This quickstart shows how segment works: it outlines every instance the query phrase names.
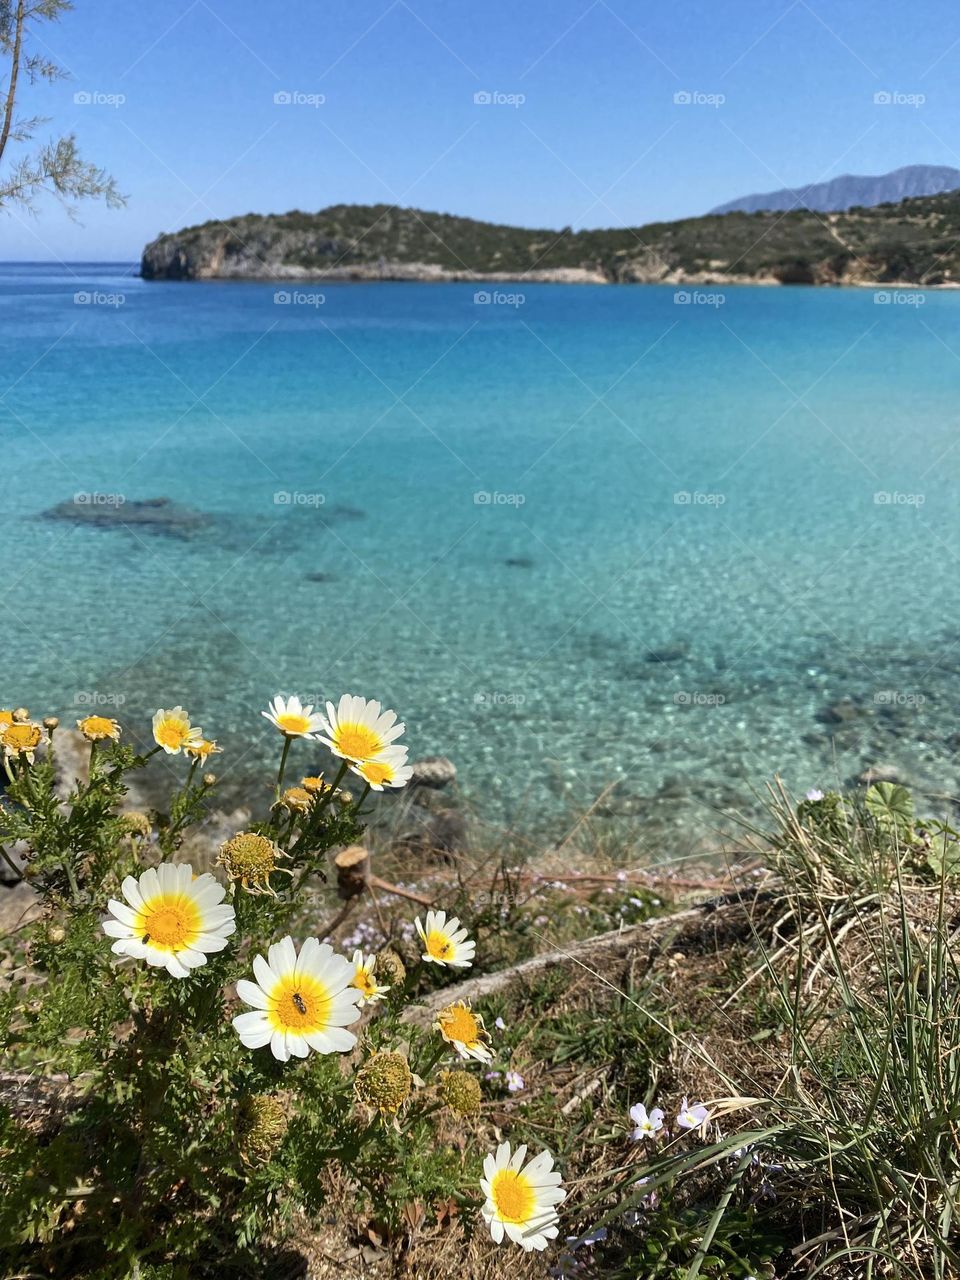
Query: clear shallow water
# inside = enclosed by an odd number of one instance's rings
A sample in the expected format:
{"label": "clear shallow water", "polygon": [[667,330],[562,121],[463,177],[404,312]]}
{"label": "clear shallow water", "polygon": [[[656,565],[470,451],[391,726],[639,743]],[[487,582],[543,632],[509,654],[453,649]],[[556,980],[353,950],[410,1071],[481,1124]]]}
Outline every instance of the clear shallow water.
{"label": "clear shallow water", "polygon": [[[154,708],[182,701],[226,749],[217,770],[234,788],[257,787],[277,745],[259,711],[277,690],[317,700],[348,690],[379,697],[405,717],[413,755],[442,752],[456,759],[464,787],[490,818],[545,826],[619,779],[605,812],[646,817],[652,829],[713,827],[712,805],[741,803],[776,770],[795,788],[826,784],[884,760],[935,791],[960,792],[956,718],[960,680],[958,473],[960,469],[960,296],[929,292],[921,305],[877,304],[871,291],[724,289],[724,305],[675,304],[673,288],[500,286],[525,302],[476,305],[472,285],[303,285],[324,302],[276,304],[272,284],[143,284],[125,266],[0,268],[0,533],[3,539],[5,618],[0,702],[77,717],[88,694],[120,702],[123,723],[145,727]],[[40,520],[38,513],[78,493],[171,498],[214,519],[189,541]],[[847,696],[859,709],[846,723],[823,723],[824,708]]]}

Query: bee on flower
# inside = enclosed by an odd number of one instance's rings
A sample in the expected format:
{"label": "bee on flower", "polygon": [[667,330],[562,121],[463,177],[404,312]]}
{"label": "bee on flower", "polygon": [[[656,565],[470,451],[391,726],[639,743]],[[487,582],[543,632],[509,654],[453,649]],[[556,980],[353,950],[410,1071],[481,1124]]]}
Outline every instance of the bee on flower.
{"label": "bee on flower", "polygon": [[456,1053],[463,1059],[472,1059],[482,1062],[489,1062],[494,1058],[482,1017],[476,1013],[462,1000],[446,1007],[439,1012],[435,1026],[444,1040],[452,1045]]}
{"label": "bee on flower", "polygon": [[200,742],[203,738],[202,729],[198,726],[192,726],[187,712],[179,705],[169,710],[159,709],[154,715],[152,723],[154,741],[168,754],[178,754],[189,745]]}
{"label": "bee on flower", "polygon": [[191,865],[167,862],[143,872],[138,879],[128,875],[122,882],[121,891],[125,901],[112,899],[107,903],[109,914],[101,923],[105,934],[116,939],[110,948],[114,953],[142,960],[154,967],[165,967],[172,977],[186,978],[192,969],[205,965],[208,954],[223,950],[236,927],[234,907],[223,903],[226,889],[209,873],[195,877]]}
{"label": "bee on flower", "polygon": [[527,1148],[525,1144],[512,1153],[510,1142],[505,1142],[485,1157],[480,1185],[486,1199],[481,1213],[489,1227],[493,1241],[499,1244],[506,1238],[522,1246],[525,1251],[544,1250],[549,1242],[558,1235],[559,1219],[556,1208],[566,1197],[560,1174],[553,1167],[553,1157],[546,1150],[524,1164]]}
{"label": "bee on flower", "polygon": [[324,727],[325,723],[322,714],[313,712],[313,704],[303,705],[298,696],[294,695],[287,699],[277,694],[269,705],[269,709],[260,713],[266,718],[283,734],[289,738],[314,736]]}
{"label": "bee on flower", "polygon": [[390,986],[378,983],[376,975],[377,955],[371,954],[365,958],[362,950],[356,950],[353,954],[352,963],[354,967],[353,985],[360,991],[363,1003],[373,1003],[383,999],[390,990]]}
{"label": "bee on flower", "polygon": [[330,945],[313,938],[306,939],[298,950],[289,935],[268,949],[267,957],[256,955],[253,960],[254,982],[242,978],[237,984],[237,996],[253,1009],[232,1019],[243,1046],[254,1049],[269,1045],[273,1056],[280,1061],[306,1057],[312,1049],[320,1053],[347,1052],[355,1046],[358,1038],[345,1028],[360,1018],[361,992],[353,985],[354,967],[345,957],[336,954]]}
{"label": "bee on flower", "polygon": [[467,929],[461,928],[459,918],[455,917],[448,919],[444,911],[427,911],[425,925],[418,916],[415,921],[415,927],[425,947],[422,957],[425,962],[454,967],[471,967],[474,959],[476,943],[468,938]]}
{"label": "bee on flower", "polygon": [[381,759],[394,740],[403,734],[406,725],[397,722],[397,715],[393,710],[382,711],[379,701],[368,701],[360,696],[343,694],[336,707],[330,701],[326,705],[326,717],[322,717],[322,731],[317,737],[336,755],[355,764]]}
{"label": "bee on flower", "polygon": [[77,727],[84,738],[91,742],[95,742],[107,739],[118,741],[121,733],[121,728],[117,721],[111,718],[95,715],[91,715],[77,721]]}

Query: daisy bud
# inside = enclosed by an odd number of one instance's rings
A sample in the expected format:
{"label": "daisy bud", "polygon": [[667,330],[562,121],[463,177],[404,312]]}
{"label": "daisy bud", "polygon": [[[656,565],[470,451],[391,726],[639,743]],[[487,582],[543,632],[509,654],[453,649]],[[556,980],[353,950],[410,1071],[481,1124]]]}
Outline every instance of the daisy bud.
{"label": "daisy bud", "polygon": [[276,895],[270,884],[270,877],[276,870],[286,870],[277,866],[277,859],[286,856],[271,840],[257,833],[242,831],[222,845],[217,860],[232,881],[239,881],[242,887],[252,894],[265,894]]}
{"label": "daisy bud", "polygon": [[15,722],[24,722],[29,720],[29,710],[23,706],[13,710],[12,717]]}
{"label": "daisy bud", "polygon": [[66,931],[61,925],[52,925],[47,928],[46,937],[48,943],[57,945],[63,942],[66,937]]}
{"label": "daisy bud", "polygon": [[349,791],[343,790],[338,792],[337,797],[338,803],[345,808],[349,807],[353,804],[354,800],[353,794]]}
{"label": "daisy bud", "polygon": [[471,1116],[479,1113],[481,1104],[481,1090],[478,1080],[466,1071],[458,1070],[447,1070],[440,1073],[438,1079],[438,1093],[443,1102],[452,1110],[461,1116]]}
{"label": "daisy bud", "polygon": [[260,1164],[268,1162],[283,1140],[289,1124],[286,1104],[280,1095],[273,1094],[245,1095],[238,1104],[237,1131],[241,1153],[248,1162]]}
{"label": "daisy bud", "polygon": [[374,976],[392,989],[400,988],[406,980],[406,968],[400,956],[393,949],[387,949],[378,953],[374,967]]}
{"label": "daisy bud", "polygon": [[43,726],[51,733],[59,726],[59,719],[54,716],[44,717],[42,722]]}
{"label": "daisy bud", "polygon": [[357,1072],[354,1081],[354,1090],[359,1101],[378,1110],[383,1114],[395,1115],[410,1096],[413,1082],[408,1060],[401,1052],[381,1051],[372,1055]]}
{"label": "daisy bud", "polygon": [[217,780],[217,776],[212,773],[206,773],[202,775],[203,785],[208,788],[214,786]]}

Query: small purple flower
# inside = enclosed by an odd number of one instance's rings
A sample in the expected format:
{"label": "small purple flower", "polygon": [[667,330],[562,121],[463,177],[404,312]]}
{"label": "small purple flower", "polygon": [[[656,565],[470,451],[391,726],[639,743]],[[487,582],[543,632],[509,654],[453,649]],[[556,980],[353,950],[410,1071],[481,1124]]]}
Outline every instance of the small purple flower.
{"label": "small purple flower", "polygon": [[502,1031],[506,1029],[506,1025],[502,1017],[498,1016],[495,1020],[494,1024],[497,1029]]}
{"label": "small purple flower", "polygon": [[507,1070],[505,1080],[507,1088],[510,1093],[516,1093],[522,1091],[525,1087],[525,1083],[523,1078],[518,1072],[511,1070]]}
{"label": "small purple flower", "polygon": [[824,799],[824,794],[820,789],[812,788],[805,793],[805,799],[809,802],[818,802]]}
{"label": "small purple flower", "polygon": [[501,1072],[497,1071],[491,1071],[484,1074],[484,1079],[490,1081],[501,1080]]}
{"label": "small purple flower", "polygon": [[636,1127],[632,1134],[633,1141],[638,1141],[654,1137],[663,1127],[664,1111],[659,1108],[654,1108],[648,1113],[644,1104],[640,1103],[631,1108],[629,1114]]}
{"label": "small purple flower", "polygon": [[677,1126],[689,1130],[698,1129],[705,1125],[710,1118],[710,1114],[708,1110],[703,1104],[689,1105],[686,1096],[676,1120]]}

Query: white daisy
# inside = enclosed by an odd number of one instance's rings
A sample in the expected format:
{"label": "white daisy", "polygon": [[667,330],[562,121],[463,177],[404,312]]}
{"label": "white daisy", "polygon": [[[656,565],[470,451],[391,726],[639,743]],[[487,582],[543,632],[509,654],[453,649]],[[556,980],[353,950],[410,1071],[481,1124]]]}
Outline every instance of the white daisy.
{"label": "white daisy", "polygon": [[630,1108],[629,1115],[635,1126],[632,1135],[634,1142],[655,1137],[663,1128],[664,1112],[661,1108],[655,1107],[648,1112],[644,1103],[639,1103]]}
{"label": "white daisy", "polygon": [[285,1062],[292,1056],[305,1058],[311,1049],[324,1053],[349,1051],[356,1043],[356,1035],[344,1029],[360,1017],[361,991],[354,985],[355,965],[315,938],[306,938],[298,952],[290,936],[269,947],[267,958],[257,954],[252,962],[256,982],[241,979],[237,984],[237,995],[254,1009],[233,1018],[233,1024],[243,1044],[250,1049],[269,1045],[275,1058]]}
{"label": "white daisy", "polygon": [[559,1220],[556,1208],[565,1198],[567,1193],[561,1186],[561,1175],[553,1169],[553,1157],[546,1150],[522,1167],[527,1147],[521,1144],[512,1155],[509,1141],[500,1145],[495,1155],[489,1154],[485,1157],[480,1185],[486,1196],[482,1214],[496,1243],[502,1243],[505,1236],[528,1251],[546,1249],[548,1241],[557,1237]]}
{"label": "white daisy", "polygon": [[191,726],[189,714],[179,705],[169,710],[158,709],[154,716],[152,723],[154,740],[168,754],[177,754],[189,744],[200,742],[203,737],[202,728]]}
{"label": "white daisy", "polygon": [[390,990],[390,986],[377,984],[374,974],[374,969],[377,957],[373,953],[365,958],[362,950],[355,950],[353,954],[352,963],[354,967],[353,984],[361,994],[363,1003],[372,1003],[383,999]]}
{"label": "white daisy", "polygon": [[378,758],[350,764],[351,770],[366,781],[373,790],[380,791],[385,787],[400,788],[406,785],[413,773],[412,767],[407,764],[408,748],[400,746],[388,746]]}
{"label": "white daisy", "polygon": [[397,715],[393,710],[382,711],[379,701],[368,701],[360,696],[343,694],[336,708],[330,701],[326,705],[327,716],[323,720],[323,733],[318,736],[336,756],[358,763],[380,758],[393,741],[404,733],[405,725],[397,722]]}
{"label": "white daisy", "polygon": [[315,734],[326,725],[321,714],[313,712],[313,703],[303,706],[296,694],[285,700],[281,695],[277,695],[269,705],[269,710],[260,713],[287,737],[301,737]]}
{"label": "white daisy", "polygon": [[425,927],[418,916],[415,921],[415,926],[425,946],[423,961],[456,967],[472,967],[476,945],[474,941],[468,939],[467,930],[461,927],[458,917],[448,919],[444,911],[427,911]]}
{"label": "white daisy", "polygon": [[138,879],[128,875],[122,882],[121,889],[125,902],[111,899],[108,903],[109,916],[102,921],[103,933],[116,939],[111,949],[115,953],[143,960],[153,967],[165,967],[172,976],[183,979],[193,969],[206,963],[207,954],[222,951],[236,927],[234,908],[222,902],[227,890],[211,875],[206,873],[195,877],[191,865],[167,862],[143,872]]}

